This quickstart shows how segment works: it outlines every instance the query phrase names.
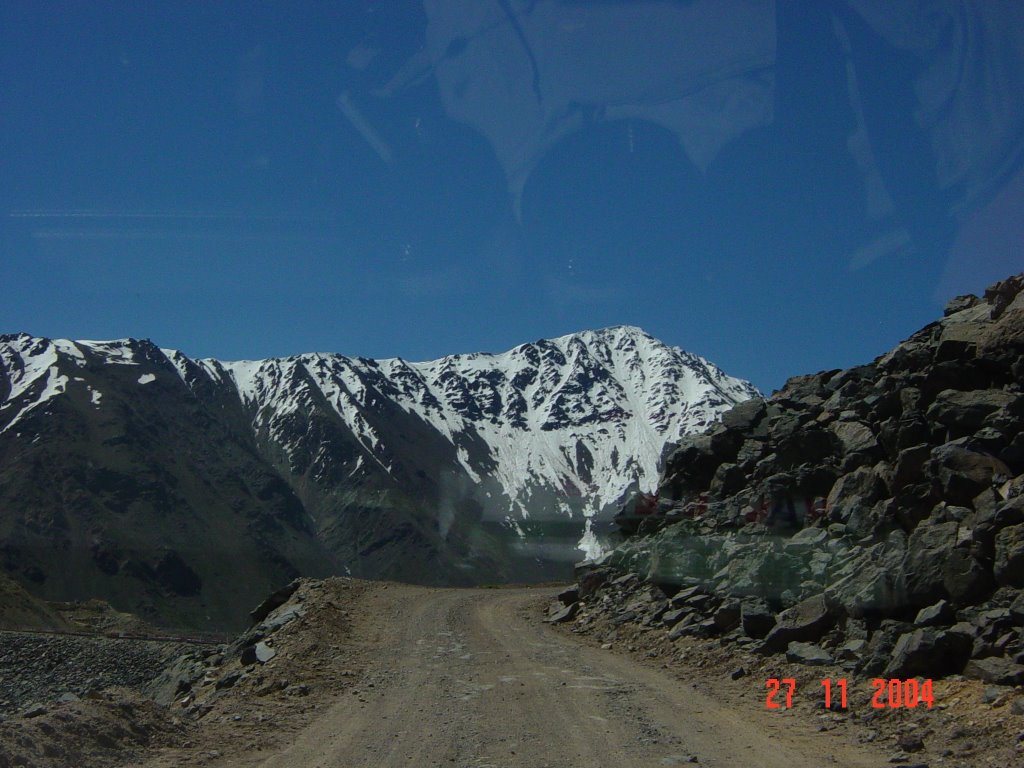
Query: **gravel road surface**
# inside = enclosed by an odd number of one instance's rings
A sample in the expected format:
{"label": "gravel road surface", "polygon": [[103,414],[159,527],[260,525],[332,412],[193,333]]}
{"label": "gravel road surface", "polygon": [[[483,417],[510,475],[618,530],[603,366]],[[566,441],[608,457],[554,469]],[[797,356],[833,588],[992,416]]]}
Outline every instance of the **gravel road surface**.
{"label": "gravel road surface", "polygon": [[343,766],[464,766],[485,767],[652,766],[693,765],[710,767],[809,768],[832,764],[851,768],[885,764],[884,753],[814,730],[813,725],[782,721],[758,709],[761,695],[752,696],[748,707],[718,701],[701,681],[682,683],[621,655],[585,646],[539,622],[541,595],[537,589],[447,590],[396,587],[383,594],[369,646],[378,661],[361,685],[340,696],[279,752],[256,761],[223,762],[227,765],[262,765],[268,768],[311,768]]}

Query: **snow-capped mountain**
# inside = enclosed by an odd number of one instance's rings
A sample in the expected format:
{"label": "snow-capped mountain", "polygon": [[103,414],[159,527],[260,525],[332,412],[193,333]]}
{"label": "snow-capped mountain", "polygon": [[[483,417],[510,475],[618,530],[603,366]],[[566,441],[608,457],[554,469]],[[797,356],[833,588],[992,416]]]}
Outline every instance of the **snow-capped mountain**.
{"label": "snow-capped mountain", "polygon": [[[630,489],[654,489],[664,448],[686,434],[701,431],[728,406],[758,394],[751,385],[727,376],[707,360],[663,344],[637,328],[621,326],[529,343],[500,354],[465,354],[417,364],[398,359],[372,360],[321,353],[258,361],[196,360],[145,341],[71,341],[0,335],[0,502],[9,501],[12,486],[25,492],[24,462],[52,460],[65,485],[99,508],[89,534],[102,543],[113,539],[103,512],[125,504],[143,514],[146,498],[111,500],[110,488],[93,489],[88,480],[101,467],[107,479],[135,489],[142,474],[150,491],[165,493],[163,522],[194,516],[214,496],[244,522],[245,536],[292,567],[300,560],[318,563],[322,570],[449,581],[453,572],[473,581],[487,575],[516,576],[509,563],[575,559],[599,546],[590,521],[607,517]],[[0,538],[7,553],[32,526],[0,520]],[[291,552],[253,520],[268,518],[294,538]],[[39,506],[69,512],[66,502],[36,490]],[[238,474],[238,460],[262,480],[223,483],[223,478]],[[124,560],[123,545],[112,546],[110,569]]]}

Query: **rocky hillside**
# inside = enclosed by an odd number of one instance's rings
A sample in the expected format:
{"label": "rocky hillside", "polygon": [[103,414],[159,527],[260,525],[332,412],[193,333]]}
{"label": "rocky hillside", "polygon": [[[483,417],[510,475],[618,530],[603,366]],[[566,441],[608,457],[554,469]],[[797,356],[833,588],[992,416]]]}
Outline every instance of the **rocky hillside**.
{"label": "rocky hillside", "polygon": [[[631,537],[599,563],[585,565],[578,595],[571,595],[559,621],[603,613],[615,622],[663,628],[670,636],[720,637],[766,654],[785,653],[793,660],[811,664],[837,663],[857,672],[897,677],[965,672],[993,683],[1024,684],[1024,328],[1024,274],[990,287],[983,297],[963,296],[951,301],[944,316],[866,366],[793,378],[768,400],[752,399],[724,414],[721,425],[685,441],[669,458],[660,486],[662,496],[701,503],[685,506],[684,519],[650,534]],[[621,589],[631,573],[642,578],[631,590]]]}
{"label": "rocky hillside", "polygon": [[67,629],[68,625],[65,619],[50,605],[34,597],[16,582],[0,573],[0,629],[29,629],[60,630]]}
{"label": "rocky hillside", "polygon": [[146,341],[76,342],[17,335],[0,337],[0,569],[45,600],[103,599],[152,621],[189,626],[241,626],[248,604],[298,575],[346,574],[436,583],[538,579],[565,573],[584,549],[595,552],[593,528],[633,488],[653,489],[664,446],[707,426],[727,407],[754,394],[751,386],[731,378],[703,359],[663,344],[636,328],[616,327],[522,345],[505,353],[461,355],[425,363],[312,354],[274,360],[231,362],[196,360]]}

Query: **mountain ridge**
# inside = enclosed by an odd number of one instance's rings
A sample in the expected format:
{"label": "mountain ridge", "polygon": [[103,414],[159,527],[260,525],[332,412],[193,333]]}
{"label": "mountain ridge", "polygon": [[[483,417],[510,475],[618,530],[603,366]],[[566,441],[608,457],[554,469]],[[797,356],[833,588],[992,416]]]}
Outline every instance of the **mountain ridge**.
{"label": "mountain ridge", "polygon": [[[194,359],[146,340],[78,341],[44,339],[21,333],[0,338],[0,519],[0,564],[15,577],[26,568],[26,541],[45,547],[40,531],[62,531],[84,567],[97,568],[114,582],[124,582],[125,568],[148,586],[128,589],[120,605],[141,600],[157,616],[168,598],[203,601],[209,577],[201,574],[220,537],[240,544],[239,562],[271,561],[266,571],[237,566],[265,587],[295,575],[337,572],[441,583],[547,576],[600,545],[591,523],[608,517],[623,497],[637,488],[652,490],[666,445],[709,425],[726,406],[758,394],[751,385],[728,376],[706,359],[666,345],[633,326],[615,326],[520,345],[501,353],[470,353],[421,362],[313,353],[249,361]],[[112,531],[125,514],[138,517],[130,526],[155,525],[165,543],[148,553],[123,542],[138,534]],[[30,487],[17,470],[29,464],[60,479],[58,488]],[[66,588],[47,587],[48,569],[36,590],[49,599],[66,597]],[[68,508],[67,497],[80,498],[88,514]],[[117,605],[118,590],[99,592]],[[30,499],[29,510],[15,511],[21,499]],[[210,541],[194,553],[196,537]]]}

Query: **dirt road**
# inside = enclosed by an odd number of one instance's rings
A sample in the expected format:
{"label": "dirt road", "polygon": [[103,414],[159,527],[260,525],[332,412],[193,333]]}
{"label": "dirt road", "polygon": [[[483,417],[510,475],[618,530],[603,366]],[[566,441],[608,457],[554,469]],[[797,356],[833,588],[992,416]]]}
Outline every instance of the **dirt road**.
{"label": "dirt road", "polygon": [[887,756],[877,748],[848,744],[837,734],[815,732],[814,724],[781,719],[759,709],[761,694],[753,692],[746,707],[717,701],[705,682],[684,683],[622,656],[585,645],[539,622],[539,590],[441,590],[394,586],[378,603],[377,617],[363,639],[377,660],[356,690],[345,691],[287,746],[275,754],[216,762],[220,765],[261,765],[270,768],[390,766],[548,767],[697,765],[706,767],[813,768],[831,764],[851,767],[884,765]]}

